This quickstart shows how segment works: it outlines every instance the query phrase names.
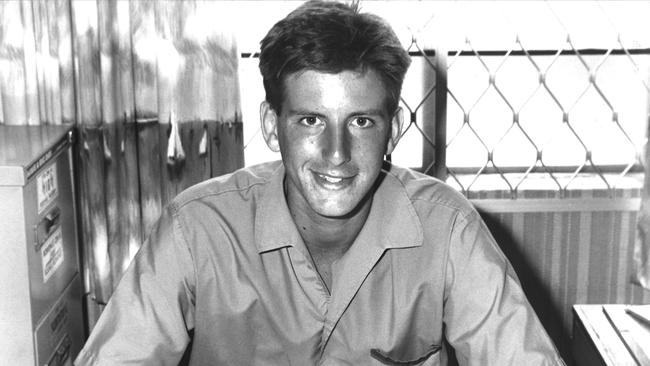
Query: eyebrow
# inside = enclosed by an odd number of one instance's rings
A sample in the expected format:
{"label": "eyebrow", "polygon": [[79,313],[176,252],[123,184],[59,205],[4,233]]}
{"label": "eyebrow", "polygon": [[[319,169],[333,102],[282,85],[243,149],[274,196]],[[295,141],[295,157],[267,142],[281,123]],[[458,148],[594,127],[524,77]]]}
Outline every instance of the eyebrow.
{"label": "eyebrow", "polygon": [[[348,117],[355,116],[364,116],[362,115],[371,116],[378,116],[383,117],[386,115],[382,109],[371,109],[369,110],[364,110],[354,111],[348,114]],[[287,111],[289,115],[305,115],[316,116],[322,118],[326,118],[326,115],[321,113],[305,109],[291,109]]]}
{"label": "eyebrow", "polygon": [[325,117],[325,115],[321,113],[309,110],[303,109],[290,109],[286,112],[290,115],[307,115],[321,117]]}

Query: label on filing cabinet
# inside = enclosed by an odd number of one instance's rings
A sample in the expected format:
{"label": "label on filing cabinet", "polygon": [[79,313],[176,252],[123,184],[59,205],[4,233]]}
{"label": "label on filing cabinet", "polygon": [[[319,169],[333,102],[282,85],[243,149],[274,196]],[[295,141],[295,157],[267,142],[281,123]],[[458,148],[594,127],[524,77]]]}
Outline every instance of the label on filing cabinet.
{"label": "label on filing cabinet", "polygon": [[45,283],[51,277],[64,261],[63,243],[61,231],[59,226],[48,238],[42,246],[41,249],[41,253],[43,276],[43,282]]}
{"label": "label on filing cabinet", "polygon": [[55,200],[58,194],[58,190],[56,170],[56,164],[52,164],[45,168],[37,177],[37,189],[38,211],[39,216],[47,206],[54,200]]}

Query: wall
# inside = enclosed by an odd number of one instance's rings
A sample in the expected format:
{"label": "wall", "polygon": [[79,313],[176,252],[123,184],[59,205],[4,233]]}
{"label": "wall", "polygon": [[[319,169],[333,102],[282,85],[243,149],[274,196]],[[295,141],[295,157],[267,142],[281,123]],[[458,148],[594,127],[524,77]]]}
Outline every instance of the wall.
{"label": "wall", "polygon": [[518,200],[500,199],[498,193],[482,192],[481,199],[473,200],[496,239],[516,269],[529,300],[566,361],[570,362],[572,308],[573,304],[624,303],[650,303],[650,291],[645,291],[629,282],[632,271],[632,261],[639,196],[639,189],[616,191],[615,197],[610,198],[607,192],[597,190],[573,191],[564,199],[555,198],[556,192],[527,192]]}

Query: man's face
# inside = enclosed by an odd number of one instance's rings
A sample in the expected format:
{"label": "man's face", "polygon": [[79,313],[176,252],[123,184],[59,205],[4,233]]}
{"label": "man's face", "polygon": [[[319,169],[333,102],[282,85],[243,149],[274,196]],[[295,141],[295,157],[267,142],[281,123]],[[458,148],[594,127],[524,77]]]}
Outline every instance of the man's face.
{"label": "man's face", "polygon": [[400,136],[402,121],[401,110],[393,115],[385,107],[387,94],[380,79],[374,71],[370,70],[362,74],[352,71],[330,74],[310,70],[289,75],[285,81],[285,97],[281,108],[283,112],[278,116],[266,102],[261,106],[262,127],[268,146],[275,151],[280,150],[286,170],[286,187],[289,204],[292,209],[325,217],[343,217],[351,212],[361,204],[369,204],[369,200],[363,201],[377,179],[381,169],[384,154],[391,153]]}

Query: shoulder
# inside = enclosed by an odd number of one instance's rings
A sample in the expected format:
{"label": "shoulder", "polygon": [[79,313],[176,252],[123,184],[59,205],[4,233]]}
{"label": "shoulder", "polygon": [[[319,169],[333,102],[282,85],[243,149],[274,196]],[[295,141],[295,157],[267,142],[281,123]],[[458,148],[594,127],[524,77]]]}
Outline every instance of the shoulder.
{"label": "shoulder", "polygon": [[173,211],[180,210],[186,206],[199,202],[208,201],[230,201],[247,200],[249,196],[254,195],[262,187],[269,183],[271,178],[281,166],[281,161],[274,161],[240,169],[232,173],[209,179],[188,188],[176,196],[169,204]]}
{"label": "shoulder", "polygon": [[471,217],[477,214],[475,209],[468,199],[455,189],[438,179],[407,168],[391,165],[387,171],[388,174],[398,180],[403,187],[409,199],[414,206],[424,206],[430,209],[435,209],[447,211],[452,214],[457,214],[464,219]]}

